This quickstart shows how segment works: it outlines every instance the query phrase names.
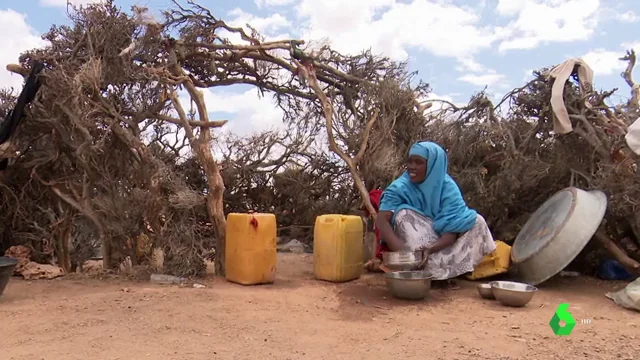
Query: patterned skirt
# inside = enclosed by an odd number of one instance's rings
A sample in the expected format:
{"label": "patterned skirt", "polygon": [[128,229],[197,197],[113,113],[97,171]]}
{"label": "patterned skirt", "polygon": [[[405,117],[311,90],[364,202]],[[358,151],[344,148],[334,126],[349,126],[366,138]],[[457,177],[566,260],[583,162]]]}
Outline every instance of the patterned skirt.
{"label": "patterned skirt", "polygon": [[[442,280],[451,279],[473,271],[475,266],[480,263],[483,257],[493,252],[496,248],[495,242],[483,217],[478,214],[474,227],[465,233],[461,234],[453,245],[430,255],[424,270],[433,274],[433,280]],[[402,209],[396,215],[394,221],[394,231],[405,243],[405,250],[414,251],[434,243],[439,237],[433,229],[432,220],[414,211],[407,209]]]}

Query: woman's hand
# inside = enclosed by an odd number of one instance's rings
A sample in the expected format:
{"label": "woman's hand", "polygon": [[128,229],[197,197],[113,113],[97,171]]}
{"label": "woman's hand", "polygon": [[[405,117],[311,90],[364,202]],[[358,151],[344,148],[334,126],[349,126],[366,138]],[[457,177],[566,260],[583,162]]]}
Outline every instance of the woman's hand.
{"label": "woman's hand", "polygon": [[425,267],[427,263],[429,257],[432,252],[432,251],[431,247],[427,246],[423,246],[418,250],[422,250],[422,259],[420,263],[418,265],[416,269],[419,270],[423,270]]}
{"label": "woman's hand", "polygon": [[430,244],[430,255],[438,252],[453,245],[457,240],[459,234],[451,233],[445,233],[440,236],[438,240]]}
{"label": "woman's hand", "polygon": [[363,266],[366,271],[371,272],[378,272],[381,262],[379,259],[372,259],[368,261],[363,265]]}
{"label": "woman's hand", "polygon": [[376,219],[376,225],[380,232],[382,238],[386,244],[390,251],[398,251],[402,250],[405,246],[405,242],[396,235],[391,225],[391,220],[393,216],[393,213],[389,211],[380,211]]}

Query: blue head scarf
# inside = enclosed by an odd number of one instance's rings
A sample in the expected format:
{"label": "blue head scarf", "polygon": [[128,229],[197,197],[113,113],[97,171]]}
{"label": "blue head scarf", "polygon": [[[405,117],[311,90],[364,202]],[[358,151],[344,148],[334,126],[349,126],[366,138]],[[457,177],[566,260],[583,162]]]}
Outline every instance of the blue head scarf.
{"label": "blue head scarf", "polygon": [[431,142],[417,142],[410,148],[409,156],[416,155],[427,160],[427,173],[424,181],[417,184],[412,183],[407,171],[405,172],[383,191],[379,211],[393,211],[395,216],[400,209],[410,209],[432,219],[434,231],[440,235],[444,233],[462,233],[471,229],[476,222],[477,212],[467,206],[457,185],[447,172],[448,162],[446,152],[438,144]]}

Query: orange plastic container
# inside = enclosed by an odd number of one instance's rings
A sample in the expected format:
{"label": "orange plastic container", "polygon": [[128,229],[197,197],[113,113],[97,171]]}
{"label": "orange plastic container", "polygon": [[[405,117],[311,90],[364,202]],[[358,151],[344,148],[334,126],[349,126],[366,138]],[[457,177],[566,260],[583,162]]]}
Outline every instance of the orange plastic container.
{"label": "orange plastic container", "polygon": [[363,267],[363,250],[364,232],[362,218],[358,216],[337,215],[331,214],[316,217],[314,229],[314,274],[317,279],[334,282],[344,282],[356,279],[362,275]]}
{"label": "orange plastic container", "polygon": [[479,264],[475,267],[473,272],[466,276],[469,280],[474,280],[493,276],[507,272],[510,265],[511,246],[499,240],[495,241],[496,245],[496,250],[490,254],[485,256]]}
{"label": "orange plastic container", "polygon": [[230,213],[227,217],[225,258],[225,276],[227,281],[245,285],[251,285],[271,283],[275,280],[275,275],[277,259],[276,244],[277,229],[276,218],[274,214],[268,214],[254,213],[250,214]]}

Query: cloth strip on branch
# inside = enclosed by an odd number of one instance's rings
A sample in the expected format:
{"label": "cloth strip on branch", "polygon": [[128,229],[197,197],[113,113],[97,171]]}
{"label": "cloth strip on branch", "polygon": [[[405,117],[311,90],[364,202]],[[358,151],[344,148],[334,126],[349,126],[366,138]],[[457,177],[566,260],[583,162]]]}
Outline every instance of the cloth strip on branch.
{"label": "cloth strip on branch", "polygon": [[[568,112],[564,103],[564,87],[566,82],[577,67],[577,73],[580,85],[580,89],[582,93],[587,89],[591,87],[593,83],[594,74],[592,70],[585,61],[579,58],[572,58],[552,68],[546,75],[548,79],[552,77],[555,81],[552,87],[551,98],[551,106],[554,114],[553,118],[554,132],[558,134],[565,134],[571,132],[573,129]],[[590,107],[587,101],[585,101],[585,106]]]}

